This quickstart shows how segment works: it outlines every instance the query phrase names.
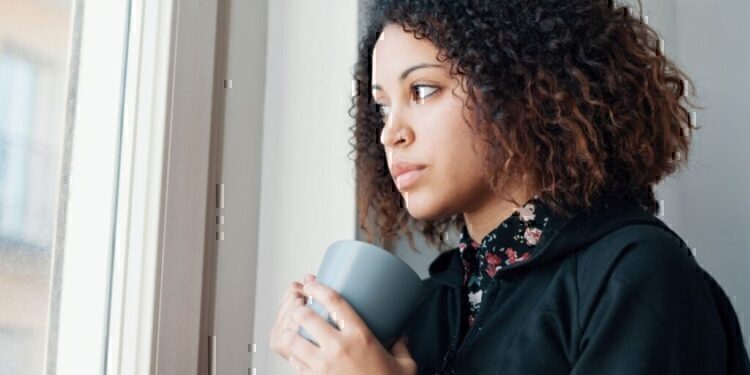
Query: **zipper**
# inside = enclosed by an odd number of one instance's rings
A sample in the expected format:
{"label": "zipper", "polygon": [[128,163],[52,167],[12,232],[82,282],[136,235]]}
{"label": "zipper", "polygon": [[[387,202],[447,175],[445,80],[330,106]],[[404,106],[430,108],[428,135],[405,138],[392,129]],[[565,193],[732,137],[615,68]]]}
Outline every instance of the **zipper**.
{"label": "zipper", "polygon": [[442,366],[438,374],[443,375],[447,373],[448,365],[448,364],[452,362],[455,357],[454,347],[451,347],[444,357]]}
{"label": "zipper", "polygon": [[[462,323],[464,306],[463,307],[462,294],[463,290],[459,288],[458,298],[459,306],[459,331],[453,340],[451,347],[444,357],[442,366],[440,372],[441,375],[448,374],[448,369],[452,373],[455,369],[456,364],[454,361],[457,356],[461,353],[461,348],[464,348],[469,340],[477,329],[478,324],[482,319],[487,299],[483,299],[477,312],[475,324],[471,326],[463,339],[460,346],[458,346],[458,342],[460,334],[460,328]],[[486,292],[487,296],[491,295],[491,292],[499,282],[499,277],[496,277],[491,280]]]}
{"label": "zipper", "polygon": [[442,365],[440,370],[438,374],[442,375],[446,374],[448,367],[452,362],[455,357],[456,348],[458,344],[459,337],[461,333],[461,328],[463,316],[463,310],[464,308],[462,299],[463,295],[462,294],[463,292],[462,287],[458,287],[455,299],[458,306],[459,315],[458,330],[456,334],[452,339],[451,346],[448,352],[444,356]]}
{"label": "zipper", "polygon": [[[463,286],[459,286],[451,285],[453,289],[458,290],[456,300],[459,307],[459,326],[459,331],[453,339],[450,349],[444,356],[440,371],[440,372],[435,375],[442,375],[447,374],[449,369],[453,372],[455,365],[453,362],[459,353],[460,350],[472,335],[478,322],[479,322],[486,304],[486,299],[483,299],[478,310],[474,326],[470,327],[463,340],[459,348],[458,344],[463,316],[464,305],[462,300],[463,294]],[[486,291],[488,296],[500,281],[501,272],[505,272],[523,266],[529,262],[520,262],[511,265],[500,270],[498,272],[492,279]]]}

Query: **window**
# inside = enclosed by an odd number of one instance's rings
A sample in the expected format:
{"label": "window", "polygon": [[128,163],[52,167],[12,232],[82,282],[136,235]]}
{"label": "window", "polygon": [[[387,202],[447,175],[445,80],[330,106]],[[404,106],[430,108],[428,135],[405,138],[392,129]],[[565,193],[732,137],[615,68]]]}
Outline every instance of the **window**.
{"label": "window", "polygon": [[200,0],[172,0],[5,0],[0,3],[0,302],[0,374],[144,374],[164,371],[187,374],[206,363],[208,337],[204,323],[204,257],[214,238],[214,212],[207,210],[214,194],[209,188],[210,173],[214,71],[214,51],[217,4]]}
{"label": "window", "polygon": [[[45,353],[49,314],[50,279],[60,177],[61,148],[65,121],[65,107],[67,64],[70,34],[71,1],[36,1],[6,0],[0,3],[0,101],[0,302],[0,374],[40,374],[46,368]],[[43,23],[47,26],[42,29],[35,27],[33,23]]]}

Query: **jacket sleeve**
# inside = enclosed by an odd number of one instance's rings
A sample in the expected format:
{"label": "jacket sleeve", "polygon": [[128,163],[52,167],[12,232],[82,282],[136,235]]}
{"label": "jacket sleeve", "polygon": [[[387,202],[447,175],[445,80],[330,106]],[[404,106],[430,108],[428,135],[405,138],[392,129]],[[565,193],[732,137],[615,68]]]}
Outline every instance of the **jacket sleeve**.
{"label": "jacket sleeve", "polygon": [[585,375],[592,374],[624,375],[659,374],[748,374],[747,357],[735,314],[722,291],[712,286],[710,276],[698,265],[689,249],[675,237],[663,233],[640,238],[607,260],[602,259],[598,267],[606,269],[599,277],[579,278],[581,294],[578,319],[580,338],[577,355],[569,374]]}

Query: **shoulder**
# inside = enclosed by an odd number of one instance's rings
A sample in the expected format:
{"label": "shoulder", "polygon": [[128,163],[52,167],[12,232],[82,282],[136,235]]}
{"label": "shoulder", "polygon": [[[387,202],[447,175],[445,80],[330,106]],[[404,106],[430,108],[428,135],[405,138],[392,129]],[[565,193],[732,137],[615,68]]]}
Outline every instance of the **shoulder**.
{"label": "shoulder", "polygon": [[[676,373],[687,374],[728,373],[725,366],[733,360],[732,366],[746,366],[747,362],[741,363],[744,353],[736,317],[721,288],[712,283],[712,277],[698,265],[691,251],[680,237],[667,228],[651,225],[631,225],[611,232],[576,254],[576,289],[578,296],[575,313],[577,320],[578,352],[573,373],[601,373],[618,374],[641,373]],[[732,343],[733,347],[727,348],[725,343]],[[730,351],[734,359],[727,359]]]}
{"label": "shoulder", "polygon": [[702,306],[704,309],[712,299],[705,271],[698,265],[691,250],[680,237],[667,228],[651,225],[632,225],[613,231],[580,252],[576,260],[576,283],[579,293],[580,318],[584,323],[598,305],[619,306],[621,302],[638,304],[664,319],[678,315],[680,309]]}
{"label": "shoulder", "polygon": [[691,250],[679,236],[667,227],[644,224],[638,224],[620,228],[609,233],[579,252],[577,262],[578,275],[583,279],[595,277],[600,278],[607,278],[611,281],[626,282],[632,282],[645,279],[660,279],[667,280],[694,276],[701,271]]}

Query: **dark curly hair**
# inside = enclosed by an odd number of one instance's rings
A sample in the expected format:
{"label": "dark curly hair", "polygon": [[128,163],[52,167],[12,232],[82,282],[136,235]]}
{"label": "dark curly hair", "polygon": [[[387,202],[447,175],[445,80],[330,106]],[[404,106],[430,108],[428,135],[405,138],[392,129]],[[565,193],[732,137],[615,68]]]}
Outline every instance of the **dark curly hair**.
{"label": "dark curly hair", "polygon": [[[687,107],[700,108],[688,101],[687,90],[691,82],[673,61],[664,56],[658,33],[634,15],[629,6],[602,0],[375,0],[366,8],[367,23],[359,44],[358,60],[353,73],[357,88],[349,113],[355,120],[351,142],[356,154],[358,224],[372,243],[373,233],[368,222],[373,221],[384,248],[400,233],[406,234],[413,250],[412,230],[417,230],[441,251],[445,240],[443,234],[452,223],[459,230],[464,223],[462,214],[431,221],[418,221],[410,216],[390,175],[383,145],[378,142],[385,122],[371,94],[372,52],[381,32],[387,24],[399,25],[418,39],[426,38],[438,48],[438,61],[450,61],[450,76],[460,81],[467,92],[466,108],[471,109],[477,125],[467,124],[489,148],[484,167],[490,185],[499,196],[507,196],[509,186],[523,174],[540,192],[539,197],[559,215],[570,215],[573,210],[598,208],[614,199],[634,203],[653,213],[659,212],[659,205],[654,196],[653,186],[686,163],[693,125]],[[374,220],[368,220],[371,207],[375,212]],[[640,16],[643,7],[638,0]]]}

